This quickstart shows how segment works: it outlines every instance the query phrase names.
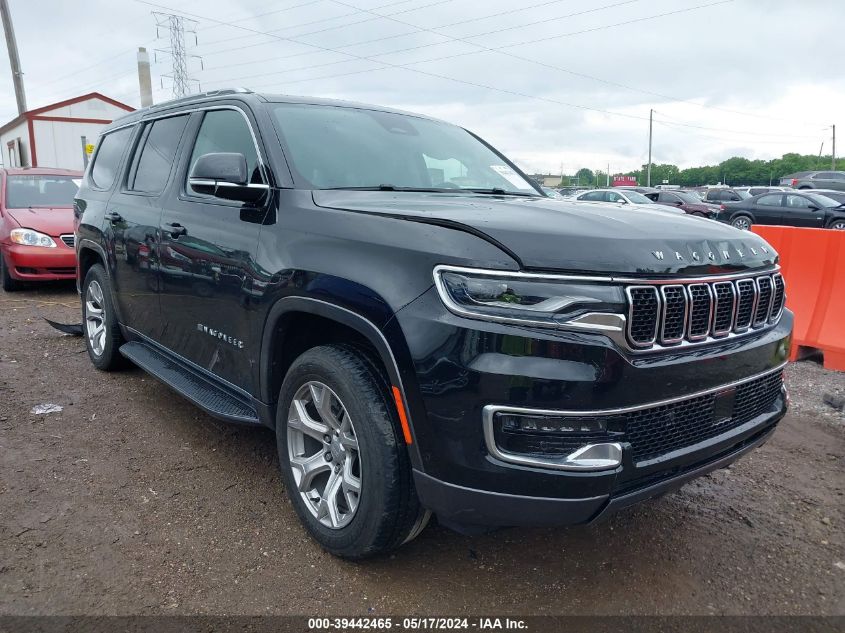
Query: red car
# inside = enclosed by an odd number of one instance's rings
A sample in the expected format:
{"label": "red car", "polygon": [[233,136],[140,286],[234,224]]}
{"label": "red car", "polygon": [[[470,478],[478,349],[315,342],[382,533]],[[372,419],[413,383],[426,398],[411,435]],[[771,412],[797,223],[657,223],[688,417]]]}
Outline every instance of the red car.
{"label": "red car", "polygon": [[44,168],[17,168],[13,169],[0,169],[0,278],[4,290],[11,291],[18,289],[23,281],[75,280],[77,263],[74,245],[74,227],[73,202],[82,174],[76,171]]}

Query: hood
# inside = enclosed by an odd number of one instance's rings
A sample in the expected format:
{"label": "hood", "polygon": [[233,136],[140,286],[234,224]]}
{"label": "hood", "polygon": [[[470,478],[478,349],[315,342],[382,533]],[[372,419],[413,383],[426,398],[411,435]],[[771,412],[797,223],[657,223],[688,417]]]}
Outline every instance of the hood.
{"label": "hood", "polygon": [[619,273],[629,275],[708,275],[749,270],[769,266],[777,260],[777,253],[759,236],[710,220],[643,207],[634,211],[627,205],[590,205],[536,198],[461,194],[316,190],[312,193],[316,206],[390,216],[414,221],[449,225],[483,235],[510,252],[525,269],[549,271]]}
{"label": "hood", "polygon": [[28,228],[54,237],[58,237],[63,234],[70,234],[74,233],[73,212],[72,207],[57,207],[53,208],[39,208],[5,209],[5,213],[9,215],[21,228]]}

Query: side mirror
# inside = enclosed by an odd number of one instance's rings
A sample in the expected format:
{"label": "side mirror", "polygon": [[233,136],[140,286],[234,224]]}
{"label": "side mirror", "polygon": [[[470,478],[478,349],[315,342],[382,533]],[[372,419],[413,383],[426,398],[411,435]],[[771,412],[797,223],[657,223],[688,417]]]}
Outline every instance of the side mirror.
{"label": "side mirror", "polygon": [[812,211],[818,211],[819,209],[819,207],[814,205],[811,205],[807,208]]}
{"label": "side mirror", "polygon": [[194,165],[189,178],[189,185],[195,192],[224,199],[252,203],[259,201],[269,192],[269,186],[261,183],[249,183],[246,160],[241,153],[208,153],[199,157]]}

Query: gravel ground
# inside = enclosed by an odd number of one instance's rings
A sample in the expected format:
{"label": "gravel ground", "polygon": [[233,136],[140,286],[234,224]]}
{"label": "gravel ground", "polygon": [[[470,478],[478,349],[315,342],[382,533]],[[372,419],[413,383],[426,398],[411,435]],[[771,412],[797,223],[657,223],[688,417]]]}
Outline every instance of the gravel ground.
{"label": "gravel ground", "polygon": [[[40,320],[42,315],[67,322],[78,320],[77,298],[71,286],[50,286],[0,297],[0,614],[372,614],[845,614],[844,460],[845,417],[821,401],[824,392],[845,394],[845,374],[827,371],[812,362],[795,363],[787,372],[793,407],[770,442],[732,466],[695,481],[676,493],[623,512],[600,525],[567,529],[506,530],[480,537],[465,537],[435,526],[389,557],[354,565],[325,555],[305,534],[282,490],[272,432],[225,425],[210,418],[137,369],[108,375],[92,369],[80,339],[61,335]],[[62,412],[34,415],[31,408],[45,402],[62,406]]]}

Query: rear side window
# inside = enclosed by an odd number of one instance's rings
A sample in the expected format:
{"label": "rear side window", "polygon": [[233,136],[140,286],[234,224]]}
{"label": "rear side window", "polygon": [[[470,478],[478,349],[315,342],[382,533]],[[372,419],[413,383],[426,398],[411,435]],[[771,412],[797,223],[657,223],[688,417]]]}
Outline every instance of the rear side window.
{"label": "rear side window", "polygon": [[132,191],[154,194],[160,194],[164,189],[176,156],[177,148],[188,119],[187,114],[163,119],[156,120],[145,127],[136,155],[136,163],[128,187]]}
{"label": "rear side window", "polygon": [[90,178],[95,187],[99,189],[110,189],[116,178],[120,160],[129,141],[133,128],[127,127],[105,135],[100,140],[98,149],[89,173]]}
{"label": "rear side window", "polygon": [[757,200],[757,205],[770,206],[781,206],[782,195],[778,194],[772,194],[763,196]]}

